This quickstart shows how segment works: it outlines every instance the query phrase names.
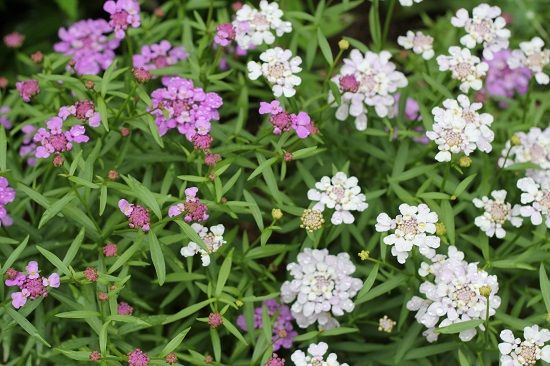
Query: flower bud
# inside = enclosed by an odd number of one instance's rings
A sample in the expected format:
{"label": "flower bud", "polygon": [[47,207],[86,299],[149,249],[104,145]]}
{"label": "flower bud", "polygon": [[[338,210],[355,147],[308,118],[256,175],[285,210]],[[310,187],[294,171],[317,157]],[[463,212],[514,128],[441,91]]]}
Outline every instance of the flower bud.
{"label": "flower bud", "polygon": [[101,360],[101,354],[97,351],[92,351],[89,356],[89,360],[92,362],[97,362]]}
{"label": "flower bud", "polygon": [[94,88],[95,84],[92,80],[87,80],[86,79],[85,84],[86,89],[90,90]]}
{"label": "flower bud", "polygon": [[519,136],[516,134],[514,134],[511,138],[510,140],[512,145],[516,146],[521,144],[521,140]]}
{"label": "flower bud", "polygon": [[436,235],[440,236],[444,236],[447,232],[445,225],[442,223],[438,222],[437,224],[436,222]]}
{"label": "flower bud", "polygon": [[209,324],[211,328],[217,328],[223,324],[223,319],[221,314],[216,312],[212,313],[210,313],[208,317],[208,324]]}
{"label": "flower bud", "polygon": [[339,48],[342,50],[347,50],[350,46],[349,41],[345,40],[346,39],[341,39],[338,43]]}
{"label": "flower bud", "polygon": [[274,220],[280,220],[283,216],[283,212],[278,208],[273,208],[271,213]]}
{"label": "flower bud", "polygon": [[177,356],[174,352],[170,352],[165,358],[166,363],[170,365],[175,364],[177,361]]}
{"label": "flower bud", "polygon": [[480,295],[486,298],[490,298],[489,297],[492,291],[490,286],[484,285],[479,288],[479,291]]}
{"label": "flower bud", "polygon": [[366,250],[362,250],[362,251],[358,253],[358,255],[362,261],[368,260],[370,257],[370,252]]}
{"label": "flower bud", "polygon": [[470,157],[466,156],[462,156],[459,160],[459,162],[458,162],[460,167],[466,168],[471,166],[472,160]]}
{"label": "flower bud", "polygon": [[42,52],[38,51],[31,54],[31,60],[37,64],[42,62],[44,57]]}
{"label": "flower bud", "polygon": [[109,170],[108,175],[109,180],[114,181],[118,180],[119,178],[119,173],[115,170],[111,169],[113,170]]}
{"label": "flower bud", "polygon": [[55,167],[59,167],[63,165],[64,161],[64,160],[63,156],[59,155],[56,155],[53,160],[53,164]]}
{"label": "flower bud", "polygon": [[8,79],[4,77],[0,77],[0,89],[4,89],[7,88],[7,87],[9,83]]}
{"label": "flower bud", "polygon": [[291,152],[285,152],[283,157],[284,161],[289,162],[293,160],[293,156]]}
{"label": "flower bud", "polygon": [[148,82],[152,77],[151,73],[149,71],[142,67],[136,67],[138,68],[133,68],[132,71],[134,77],[138,82],[143,84],[144,83]]}

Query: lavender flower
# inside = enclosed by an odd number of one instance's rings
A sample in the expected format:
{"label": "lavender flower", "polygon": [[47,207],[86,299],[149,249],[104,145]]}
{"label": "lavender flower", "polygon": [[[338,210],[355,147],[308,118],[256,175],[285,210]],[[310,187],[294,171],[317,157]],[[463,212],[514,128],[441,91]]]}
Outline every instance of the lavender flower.
{"label": "lavender flower", "polygon": [[186,198],[185,202],[172,205],[169,209],[168,213],[170,217],[174,217],[180,215],[184,215],[184,221],[188,223],[193,222],[200,222],[205,221],[209,218],[208,211],[208,207],[200,201],[201,200],[197,197],[198,189],[197,187],[190,187],[185,190],[185,194]]}
{"label": "lavender flower", "polygon": [[260,102],[259,114],[268,114],[271,116],[270,120],[273,126],[273,133],[278,135],[285,131],[294,130],[298,136],[298,137],[303,139],[316,132],[316,127],[308,114],[304,112],[300,112],[297,114],[292,114],[285,111],[277,100],[268,103],[266,102]]}
{"label": "lavender flower", "polygon": [[162,40],[161,42],[155,44],[145,45],[141,48],[141,53],[133,56],[133,65],[136,69],[141,67],[147,70],[153,70],[174,65],[180,61],[185,59],[189,56],[183,47],[173,47],[170,42],[166,40]]}
{"label": "lavender flower", "polygon": [[12,127],[12,123],[11,122],[8,118],[7,115],[10,111],[10,108],[7,106],[3,106],[1,107],[0,108],[0,125],[7,129],[9,129]]}
{"label": "lavender flower", "polygon": [[32,98],[40,92],[40,89],[38,80],[24,80],[26,81],[21,81],[16,83],[16,88],[20,95],[24,102],[30,102]]}
{"label": "lavender flower", "polygon": [[127,200],[121,199],[118,204],[120,210],[128,219],[130,228],[137,228],[142,230],[146,232],[150,230],[150,216],[148,210],[142,206],[134,204],[130,204]]}
{"label": "lavender flower", "polygon": [[[492,60],[483,60],[488,64],[489,68],[487,73],[485,86],[483,91],[492,96],[512,98],[516,93],[522,95],[526,94],[528,89],[531,73],[528,68],[520,66],[514,69],[509,67],[508,62],[512,54],[510,50],[502,50],[493,54]],[[502,101],[498,104],[502,107],[506,107],[507,103]]]}
{"label": "lavender flower", "polygon": [[114,30],[116,38],[121,39],[125,38],[125,32],[129,26],[136,28],[140,26],[140,7],[138,1],[134,0],[120,0],[114,1],[110,0],[105,2],[103,9],[110,14],[110,20],[109,24]]}
{"label": "lavender flower", "polygon": [[60,154],[67,151],[71,151],[74,143],[78,144],[88,142],[89,138],[85,133],[85,128],[80,125],[74,125],[67,131],[63,131],[63,122],[67,117],[56,116],[47,121],[47,129],[43,128],[38,129],[37,133],[34,135],[33,140],[35,143],[39,144],[35,151],[35,156],[38,158],[47,158],[52,154]]}
{"label": "lavender flower", "polygon": [[13,308],[18,309],[25,305],[28,300],[34,300],[40,297],[47,297],[49,288],[58,288],[60,285],[60,276],[56,273],[52,273],[48,278],[40,276],[37,261],[30,261],[26,267],[26,272],[19,272],[12,268],[8,269],[7,274],[7,278],[5,282],[6,286],[11,287],[17,287],[21,290],[11,294]]}
{"label": "lavender flower", "polygon": [[4,177],[0,177],[0,226],[10,226],[13,222],[11,217],[9,216],[5,207],[8,204],[14,201],[16,196],[16,191],[9,186],[8,180]]}

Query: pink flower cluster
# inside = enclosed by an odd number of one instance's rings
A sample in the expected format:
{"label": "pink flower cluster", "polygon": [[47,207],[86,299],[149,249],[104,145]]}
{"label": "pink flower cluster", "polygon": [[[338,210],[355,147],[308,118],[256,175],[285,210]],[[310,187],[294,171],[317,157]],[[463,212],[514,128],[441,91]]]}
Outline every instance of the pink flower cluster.
{"label": "pink flower cluster", "polygon": [[24,102],[30,102],[32,98],[40,92],[40,89],[39,84],[37,80],[34,80],[30,79],[32,80],[28,80],[17,82],[16,84],[16,88],[20,95]]}
{"label": "pink flower cluster", "polygon": [[125,37],[125,33],[129,26],[136,28],[140,26],[141,19],[140,18],[140,7],[138,1],[134,0],[119,0],[115,1],[109,0],[104,3],[103,9],[110,14],[110,20],[109,24],[114,31],[117,39],[122,39]]}
{"label": "pink flower cluster", "polygon": [[12,33],[5,35],[3,39],[5,44],[7,47],[16,49],[21,47],[25,39],[25,36],[17,32],[12,32]]}
{"label": "pink flower cluster", "polygon": [[265,365],[266,366],[285,366],[285,359],[280,357],[275,353],[272,354],[272,355]]}
{"label": "pink flower cluster", "polygon": [[19,150],[19,155],[22,157],[27,157],[27,163],[30,167],[36,165],[37,160],[35,158],[35,154],[37,146],[33,139],[34,136],[37,129],[32,125],[26,125],[21,128],[21,130],[24,134],[21,146]]}
{"label": "pink flower cluster", "polygon": [[[288,306],[280,304],[274,299],[263,301],[263,305],[267,307],[267,312],[270,317],[277,316],[272,325],[273,333],[272,342],[273,340],[273,351],[277,351],[281,348],[290,349],[294,339],[298,333],[294,330],[292,322],[294,319]],[[257,329],[262,328],[263,324],[262,313],[262,307],[256,307],[254,314],[254,328]],[[243,331],[247,330],[246,322],[244,315],[240,315],[237,320],[237,324]]]}
{"label": "pink flower cluster", "polygon": [[184,48],[180,47],[173,47],[169,41],[164,40],[159,43],[148,45],[144,45],[141,50],[141,53],[133,56],[133,66],[136,68],[143,68],[147,70],[152,70],[162,68],[173,65],[182,60],[186,59],[188,55]]}
{"label": "pink flower cluster", "polygon": [[148,366],[150,361],[149,357],[146,353],[142,352],[140,348],[136,348],[135,350],[129,353],[128,354],[128,362],[129,366]]}
{"label": "pink flower cluster", "polygon": [[157,89],[152,92],[152,108],[150,108],[150,112],[155,118],[161,136],[165,134],[171,129],[176,129],[198,148],[203,149],[209,148],[212,140],[209,134],[212,120],[218,120],[220,117],[218,110],[223,103],[222,99],[217,93],[211,92],[206,92],[201,88],[194,86],[192,81],[178,77],[172,77],[162,79],[164,87]]}
{"label": "pink flower cluster", "polygon": [[225,23],[218,25],[214,39],[214,43],[220,46],[225,47],[229,45],[231,41],[235,40],[236,34],[234,27],[231,23]]}
{"label": "pink flower cluster", "polygon": [[48,278],[40,276],[37,261],[30,261],[26,267],[26,272],[19,272],[12,268],[9,268],[6,273],[7,277],[5,284],[9,287],[19,287],[20,291],[11,294],[13,308],[18,309],[25,305],[28,300],[33,300],[42,297],[46,297],[48,294],[48,288],[58,288],[60,285],[60,276],[56,273],[52,273]]}
{"label": "pink flower cluster", "polygon": [[4,177],[0,177],[0,226],[9,226],[13,223],[12,218],[8,214],[5,205],[9,204],[15,200],[16,194],[15,190],[9,186],[8,180]]}
{"label": "pink flower cluster", "polygon": [[8,118],[7,115],[10,111],[10,108],[7,106],[3,106],[1,107],[0,108],[0,125],[7,129],[9,129],[12,127],[12,123],[11,122]]}
{"label": "pink flower cluster", "polygon": [[120,315],[132,315],[134,310],[132,306],[125,302],[120,302],[117,307],[117,314]]}
{"label": "pink flower cluster", "polygon": [[71,151],[74,143],[78,144],[88,142],[89,138],[85,133],[85,128],[80,125],[74,125],[68,130],[63,130],[63,124],[69,115],[65,109],[61,109],[58,116],[52,117],[47,123],[47,129],[43,128],[38,129],[37,133],[34,135],[33,140],[37,145],[35,152],[35,156],[38,158],[47,158],[53,154],[60,154],[67,151]]}
{"label": "pink flower cluster", "polygon": [[100,114],[95,110],[95,106],[93,102],[89,100],[83,100],[75,103],[74,105],[61,107],[59,111],[58,116],[64,120],[70,116],[73,116],[82,121],[87,121],[90,126],[91,127],[95,128],[99,127],[101,120]]}
{"label": "pink flower cluster", "polygon": [[294,130],[299,138],[305,138],[312,134],[316,134],[317,130],[314,123],[306,112],[300,112],[297,114],[292,114],[285,111],[277,100],[269,102],[260,102],[259,112],[261,115],[266,114],[270,114],[270,120],[273,127],[273,133],[277,135],[290,130]]}
{"label": "pink flower cluster", "polygon": [[121,199],[118,204],[121,211],[128,219],[130,228],[138,228],[146,232],[150,230],[150,217],[148,209],[147,209],[142,206],[129,203],[126,199]]}
{"label": "pink flower cluster", "polygon": [[119,47],[120,39],[109,39],[107,35],[112,31],[111,27],[108,22],[102,19],[89,19],[76,22],[68,28],[60,28],[58,32],[61,42],[54,44],[54,50],[65,55],[73,57],[74,65],[74,69],[79,75],[90,74],[95,75],[108,68],[115,56],[114,50]]}
{"label": "pink flower cluster", "polygon": [[208,213],[208,207],[203,203],[200,200],[197,196],[198,188],[196,187],[190,187],[185,190],[186,199],[185,202],[172,205],[169,209],[168,213],[171,218],[176,216],[183,215],[184,221],[188,223],[193,222],[202,222],[207,220],[209,216]]}

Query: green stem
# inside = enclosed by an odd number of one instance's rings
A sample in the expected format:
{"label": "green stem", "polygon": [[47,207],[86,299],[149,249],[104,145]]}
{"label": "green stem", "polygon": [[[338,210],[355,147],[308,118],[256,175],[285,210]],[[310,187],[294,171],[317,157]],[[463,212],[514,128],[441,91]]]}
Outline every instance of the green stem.
{"label": "green stem", "polygon": [[130,92],[125,100],[121,106],[114,119],[115,124],[118,122],[121,115],[124,109],[132,97],[137,87],[137,83],[134,83]]}
{"label": "green stem", "polygon": [[389,26],[392,18],[395,6],[395,0],[390,0],[388,8],[388,13],[387,11],[385,22],[384,20],[383,34],[382,41],[382,45],[384,45],[388,35],[389,30]]}

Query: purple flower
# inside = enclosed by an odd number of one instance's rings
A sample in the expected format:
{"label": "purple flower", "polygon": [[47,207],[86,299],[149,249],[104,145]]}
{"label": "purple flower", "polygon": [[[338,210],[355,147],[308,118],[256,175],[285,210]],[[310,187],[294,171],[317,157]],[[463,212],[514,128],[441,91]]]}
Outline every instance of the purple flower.
{"label": "purple flower", "polygon": [[162,82],[165,87],[157,89],[152,92],[152,106],[149,110],[154,117],[161,136],[165,134],[171,129],[177,129],[180,134],[185,135],[188,141],[193,142],[194,135],[209,135],[212,120],[219,120],[220,116],[218,110],[223,103],[222,98],[217,94],[213,92],[206,92],[202,89],[194,86],[192,81],[178,77],[172,77],[170,78],[163,78]]}
{"label": "purple flower", "polygon": [[125,302],[120,302],[117,307],[117,314],[120,315],[132,315],[134,310],[132,306]]}
{"label": "purple flower", "polygon": [[9,186],[8,180],[4,177],[0,177],[0,226],[10,226],[13,222],[11,218],[8,214],[5,205],[9,204],[15,200],[16,194],[15,190]]}
{"label": "purple flower", "polygon": [[121,199],[118,204],[120,210],[128,219],[130,228],[139,228],[146,232],[150,230],[150,216],[148,210],[142,206],[129,203],[126,199]]}
{"label": "purple flower", "polygon": [[148,45],[144,45],[141,50],[141,53],[133,56],[133,66],[137,68],[142,67],[147,70],[153,70],[167,67],[173,65],[182,60],[186,59],[188,55],[184,48],[180,47],[173,47],[168,40],[164,40],[159,43]]}
{"label": "purple flower", "polygon": [[27,163],[30,167],[36,165],[35,153],[37,146],[33,140],[34,134],[35,136],[36,128],[32,125],[26,125],[21,128],[21,130],[24,134],[21,146],[19,150],[19,155],[22,157],[27,157]]}
{"label": "purple flower", "polygon": [[114,1],[110,0],[105,2],[103,9],[110,14],[110,20],[109,24],[114,31],[117,39],[123,39],[125,36],[125,32],[129,25],[135,28],[140,27],[140,8],[139,3],[135,0],[122,0]]}
{"label": "purple flower", "polygon": [[[412,98],[407,98],[405,105],[405,109],[404,114],[405,118],[410,121],[414,121],[421,120],[420,111],[419,105],[417,101]],[[388,118],[395,118],[399,113],[399,108],[400,94],[398,93],[394,95],[394,101],[393,108],[389,110]]]}
{"label": "purple flower", "polygon": [[26,272],[19,272],[13,269],[8,269],[7,274],[7,278],[5,282],[6,286],[11,287],[19,287],[20,291],[11,294],[13,308],[18,309],[25,305],[28,300],[33,300],[40,297],[46,297],[48,294],[48,288],[58,288],[60,285],[60,276],[56,273],[52,273],[48,278],[40,276],[37,261],[30,261],[26,267]]}
{"label": "purple flower", "polygon": [[202,222],[207,220],[209,216],[208,211],[208,207],[203,203],[200,200],[197,196],[198,191],[198,187],[190,187],[185,190],[186,199],[185,202],[176,204],[171,206],[168,213],[170,217],[182,215],[184,216],[184,221],[188,223],[193,222]]}
{"label": "purple flower", "polygon": [[[502,50],[495,53],[493,59],[489,60],[484,60],[489,66],[484,91],[491,96],[513,98],[516,93],[522,95],[526,94],[528,89],[529,83],[532,75],[529,69],[525,67],[520,67],[513,69],[508,66],[508,61],[513,53],[508,50]],[[506,102],[502,101],[498,104],[503,108],[507,106]]]}
{"label": "purple flower", "polygon": [[[294,319],[288,306],[280,304],[274,299],[263,301],[263,305],[267,307],[267,312],[270,317],[275,317],[272,324],[273,334],[272,340],[273,342],[273,351],[277,351],[281,348],[290,349],[292,345],[293,341],[297,334],[293,327],[292,322]],[[261,328],[263,325],[262,313],[263,311],[261,306],[255,309],[253,321],[255,329]],[[243,331],[247,330],[246,322],[243,314],[237,318],[237,324]]]}
{"label": "purple flower", "polygon": [[78,144],[88,142],[89,138],[85,133],[85,129],[83,126],[79,125],[72,126],[68,131],[63,131],[63,123],[66,118],[60,109],[60,115],[65,117],[56,116],[51,118],[47,123],[47,129],[39,128],[33,139],[39,145],[35,151],[35,156],[38,158],[47,158],[52,154],[59,154],[63,152],[72,150],[73,142]]}
{"label": "purple flower", "polygon": [[54,44],[54,50],[65,55],[73,57],[74,65],[74,69],[79,75],[88,74],[95,75],[108,68],[115,56],[114,50],[119,47],[120,39],[109,39],[106,35],[112,31],[108,22],[102,19],[87,19],[75,23],[67,29],[61,27],[58,32],[61,42]]}
{"label": "purple flower", "polygon": [[22,99],[26,102],[30,102],[31,98],[36,95],[40,92],[40,89],[39,84],[37,80],[24,80],[26,81],[21,81],[16,83],[16,88],[18,91]]}
{"label": "purple flower", "polygon": [[308,114],[304,112],[300,112],[297,114],[291,114],[285,111],[277,100],[268,103],[266,102],[260,102],[259,114],[270,114],[271,116],[270,121],[273,126],[273,133],[278,135],[291,129],[295,131],[299,138],[305,138],[312,134],[316,133],[317,129]]}
{"label": "purple flower", "polygon": [[21,34],[17,32],[12,32],[12,33],[5,35],[3,39],[5,44],[7,47],[16,49],[21,47],[24,41],[25,37]]}
{"label": "purple flower", "polygon": [[10,111],[10,108],[7,106],[4,106],[0,107],[0,125],[4,126],[6,129],[10,129],[12,127],[12,123],[11,122],[8,118],[7,115]]}
{"label": "purple flower", "polygon": [[215,44],[225,47],[229,45],[231,41],[235,39],[236,33],[234,28],[231,23],[224,23],[217,26],[217,30],[214,39]]}
{"label": "purple flower", "polygon": [[129,366],[148,366],[150,361],[150,360],[149,356],[138,348],[135,349],[135,350],[129,353],[128,354],[128,360]]}

